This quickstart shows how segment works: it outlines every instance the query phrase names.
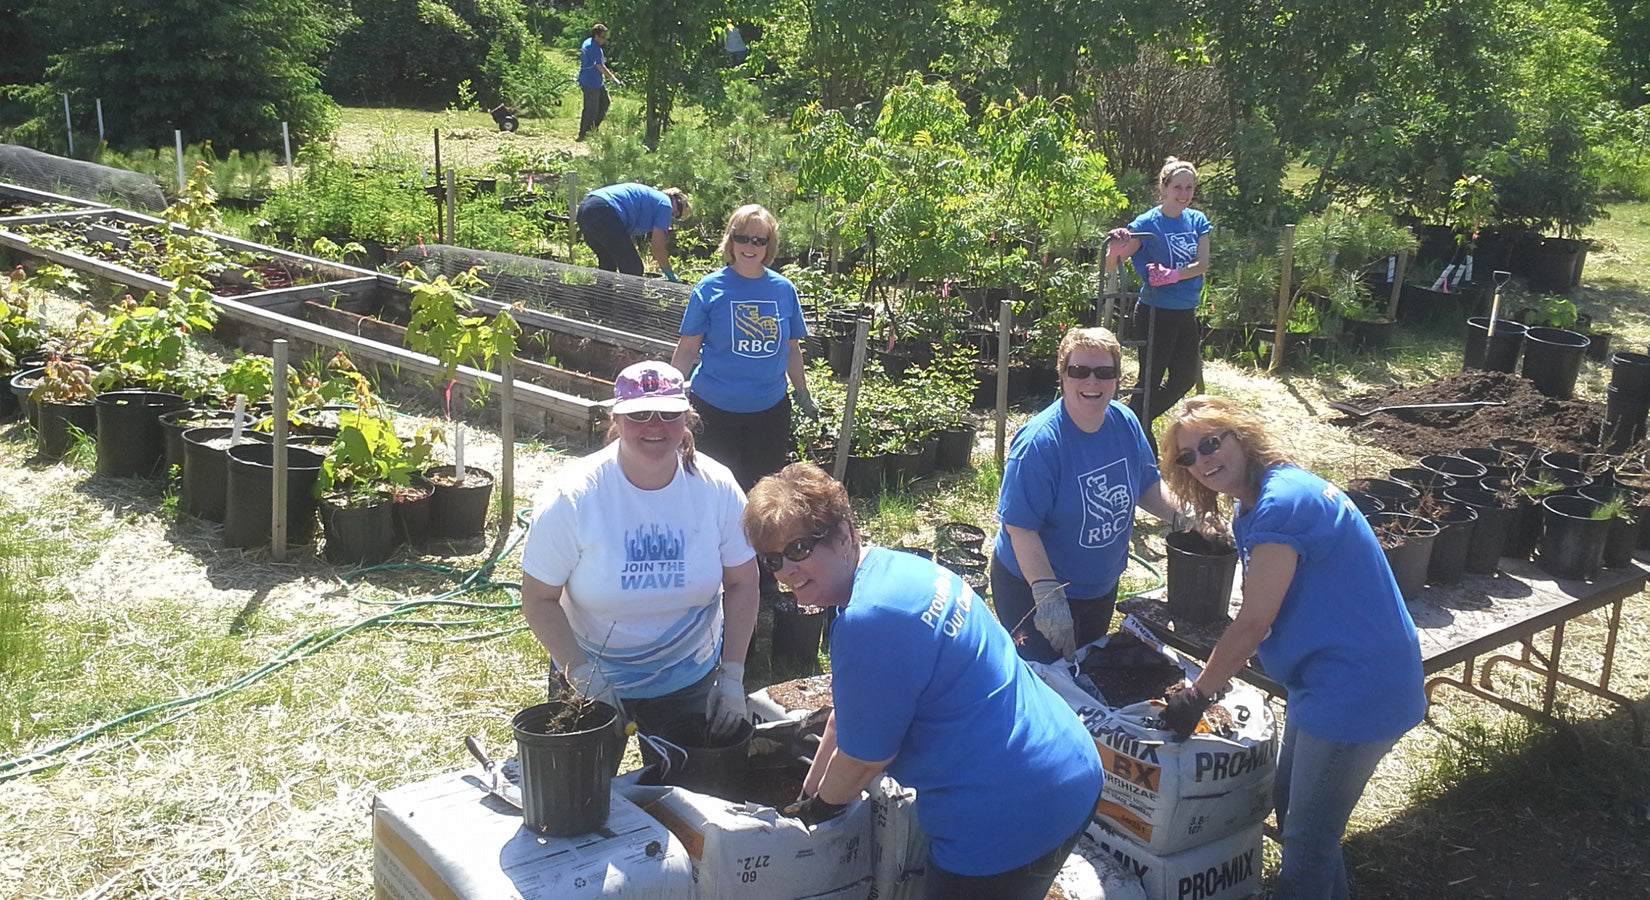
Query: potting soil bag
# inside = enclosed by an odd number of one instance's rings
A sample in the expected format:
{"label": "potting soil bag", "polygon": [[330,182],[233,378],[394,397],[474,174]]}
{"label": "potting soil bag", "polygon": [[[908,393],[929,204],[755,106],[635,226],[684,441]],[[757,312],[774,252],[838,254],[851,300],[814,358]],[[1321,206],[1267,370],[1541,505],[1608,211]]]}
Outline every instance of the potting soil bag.
{"label": "potting soil bag", "polygon": [[[1164,705],[1147,700],[1118,708],[1109,708],[1078,686],[1074,676],[1088,647],[1078,649],[1077,664],[1032,667],[1072,706],[1095,739],[1105,772],[1105,782],[1096,815],[1154,854],[1171,854],[1234,834],[1262,821],[1271,808],[1271,791],[1276,769],[1278,732],[1273,714],[1258,689],[1236,679],[1206,717],[1220,720],[1222,733],[1197,733],[1180,742],[1156,720]],[[1187,679],[1194,679],[1201,670],[1195,662],[1158,642],[1142,624],[1128,615],[1119,627],[1177,665]]]}
{"label": "potting soil bag", "polygon": [[692,893],[692,874],[688,851],[662,824],[616,792],[612,797],[609,816],[601,832],[564,838],[544,837],[523,829],[521,812],[488,793],[489,778],[477,767],[378,793],[373,802],[374,895],[381,900],[430,900],[438,897],[465,900],[590,900],[594,898],[633,898],[637,900],[676,900]]}
{"label": "potting soil bag", "polygon": [[615,789],[662,823],[686,847],[692,867],[692,889],[678,897],[710,900],[867,900],[872,886],[871,853],[873,813],[871,803],[855,799],[840,816],[810,828],[770,807],[752,803],[735,803],[674,787],[645,787],[615,783]]}
{"label": "potting soil bag", "polygon": [[1079,850],[1085,854],[1105,855],[1140,880],[1146,900],[1239,900],[1258,893],[1262,869],[1262,848],[1263,826],[1258,823],[1230,835],[1172,854],[1154,854],[1103,822],[1094,822],[1080,839]]}

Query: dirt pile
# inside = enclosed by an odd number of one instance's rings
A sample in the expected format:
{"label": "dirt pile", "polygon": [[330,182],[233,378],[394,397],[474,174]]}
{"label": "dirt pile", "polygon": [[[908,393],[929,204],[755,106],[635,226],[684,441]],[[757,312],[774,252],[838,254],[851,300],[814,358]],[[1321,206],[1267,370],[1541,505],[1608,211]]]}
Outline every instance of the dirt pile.
{"label": "dirt pile", "polygon": [[1605,411],[1602,403],[1579,400],[1557,400],[1539,394],[1529,381],[1506,373],[1471,371],[1423,384],[1349,398],[1354,405],[1365,408],[1387,405],[1503,400],[1506,405],[1455,410],[1412,410],[1377,413],[1362,419],[1346,416],[1330,420],[1374,444],[1415,460],[1427,454],[1449,453],[1462,448],[1487,446],[1492,438],[1505,437],[1530,441],[1547,451],[1596,452]]}

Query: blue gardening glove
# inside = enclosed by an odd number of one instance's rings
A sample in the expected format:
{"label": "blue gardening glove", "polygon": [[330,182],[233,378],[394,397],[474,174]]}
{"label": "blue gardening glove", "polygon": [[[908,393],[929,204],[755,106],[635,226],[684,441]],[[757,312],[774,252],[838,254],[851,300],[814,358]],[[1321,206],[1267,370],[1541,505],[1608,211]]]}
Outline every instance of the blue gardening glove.
{"label": "blue gardening glove", "polygon": [[671,282],[680,282],[680,279],[671,267],[667,266],[662,269],[662,274],[665,279]]}
{"label": "blue gardening glove", "polygon": [[1074,656],[1076,645],[1074,626],[1069,603],[1065,591],[1065,585],[1053,579],[1041,579],[1030,584],[1034,602],[1034,625],[1064,659],[1070,659]]}
{"label": "blue gardening glove", "polygon": [[720,665],[718,677],[707,699],[706,717],[712,736],[719,739],[730,737],[737,731],[740,722],[749,718],[748,700],[743,684],[745,664],[724,661]]}
{"label": "blue gardening glove", "polygon": [[797,410],[807,417],[812,418],[819,416],[819,408],[807,390],[799,387],[793,393],[793,403]]}
{"label": "blue gardening glove", "polygon": [[1213,698],[1205,697],[1194,685],[1165,695],[1167,707],[1159,716],[1166,728],[1173,731],[1180,740],[1190,736],[1201,721],[1203,714],[1213,702]]}
{"label": "blue gardening glove", "polygon": [[847,804],[838,805],[825,802],[816,794],[799,800],[785,807],[780,813],[785,816],[798,819],[808,826],[812,827],[841,815],[847,808]]}
{"label": "blue gardening glove", "polygon": [[616,710],[622,710],[616,690],[599,667],[589,660],[566,669],[565,677],[574,690],[582,696],[610,705]]}

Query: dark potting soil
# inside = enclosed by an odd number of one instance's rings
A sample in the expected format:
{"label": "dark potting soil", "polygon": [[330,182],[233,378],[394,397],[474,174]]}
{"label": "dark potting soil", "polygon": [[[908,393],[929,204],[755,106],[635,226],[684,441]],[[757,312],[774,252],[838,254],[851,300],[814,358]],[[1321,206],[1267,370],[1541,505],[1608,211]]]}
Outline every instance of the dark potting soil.
{"label": "dark potting soil", "polygon": [[1121,631],[1109,634],[1104,645],[1088,651],[1078,669],[1094,684],[1104,702],[1113,707],[1120,707],[1163,696],[1166,689],[1180,683],[1184,676],[1182,670],[1157,651],[1127,632]]}
{"label": "dark potting soil", "polygon": [[1330,420],[1372,443],[1411,459],[1473,446],[1488,446],[1490,439],[1508,437],[1531,441],[1546,451],[1592,452],[1597,450],[1605,405],[1583,400],[1558,400],[1541,395],[1528,380],[1507,373],[1468,371],[1426,384],[1403,387],[1349,398],[1353,404],[1363,407],[1402,404],[1441,403],[1479,400],[1504,400],[1507,405],[1456,410],[1412,410],[1376,413],[1363,419],[1348,416]]}
{"label": "dark potting soil", "polygon": [[832,705],[831,678],[828,673],[793,680],[770,686],[766,689],[769,697],[786,711],[805,710],[816,710]]}

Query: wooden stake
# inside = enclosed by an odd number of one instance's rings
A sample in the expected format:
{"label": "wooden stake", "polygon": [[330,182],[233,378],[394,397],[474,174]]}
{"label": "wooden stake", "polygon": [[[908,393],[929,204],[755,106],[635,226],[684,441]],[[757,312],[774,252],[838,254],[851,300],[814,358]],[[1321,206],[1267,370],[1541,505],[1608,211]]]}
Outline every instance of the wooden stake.
{"label": "wooden stake", "polygon": [[500,377],[500,436],[502,443],[502,470],[499,477],[501,519],[498,536],[489,557],[496,559],[507,541],[513,527],[514,515],[513,477],[514,449],[514,396],[513,357],[501,360]]}
{"label": "wooden stake", "polygon": [[1009,363],[1011,344],[1010,336],[1013,317],[1013,305],[1011,300],[1000,301],[999,321],[999,350],[997,364],[996,416],[995,429],[995,459],[999,472],[1003,467],[1006,454],[1006,424],[1008,399]]}
{"label": "wooden stake", "polygon": [[1390,292],[1387,310],[1387,319],[1395,322],[1397,318],[1397,312],[1401,297],[1401,288],[1406,274],[1410,256],[1409,251],[1405,250],[1399,252],[1394,273],[1394,278]]}
{"label": "wooden stake", "polygon": [[844,481],[848,459],[852,448],[852,434],[854,426],[857,397],[862,380],[868,338],[869,318],[862,316],[857,318],[855,330],[855,343],[837,446],[837,453],[833,468],[833,477],[840,482]]}

